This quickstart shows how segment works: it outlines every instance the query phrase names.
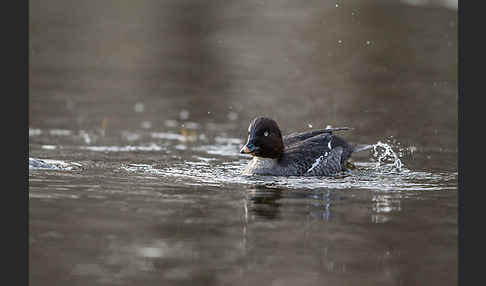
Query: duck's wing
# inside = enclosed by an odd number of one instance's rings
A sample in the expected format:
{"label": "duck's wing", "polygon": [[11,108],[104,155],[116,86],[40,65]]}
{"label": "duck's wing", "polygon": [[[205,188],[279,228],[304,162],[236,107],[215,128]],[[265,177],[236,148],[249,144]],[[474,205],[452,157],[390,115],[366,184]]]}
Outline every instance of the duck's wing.
{"label": "duck's wing", "polygon": [[348,130],[352,130],[352,128],[346,127],[339,127],[337,128],[331,128],[321,129],[303,132],[297,132],[289,134],[283,137],[283,140],[284,146],[289,146],[294,144],[322,134],[332,134],[332,132],[337,131]]}
{"label": "duck's wing", "polygon": [[302,141],[298,144],[291,145],[284,150],[284,155],[281,159],[281,164],[298,170],[299,175],[310,176],[322,176],[334,174],[344,170],[346,170],[346,162],[353,151],[353,146],[352,146],[339,137],[329,133],[319,134]]}

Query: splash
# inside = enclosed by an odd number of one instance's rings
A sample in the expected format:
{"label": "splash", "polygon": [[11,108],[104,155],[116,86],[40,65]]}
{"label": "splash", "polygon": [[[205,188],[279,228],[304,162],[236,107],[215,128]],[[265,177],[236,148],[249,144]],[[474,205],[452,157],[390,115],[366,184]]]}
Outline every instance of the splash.
{"label": "splash", "polygon": [[375,158],[377,162],[376,167],[378,167],[387,162],[392,162],[394,167],[395,167],[396,171],[401,171],[403,165],[397,154],[393,151],[392,147],[388,144],[378,141],[377,143],[372,145],[373,147],[373,152],[372,156]]}

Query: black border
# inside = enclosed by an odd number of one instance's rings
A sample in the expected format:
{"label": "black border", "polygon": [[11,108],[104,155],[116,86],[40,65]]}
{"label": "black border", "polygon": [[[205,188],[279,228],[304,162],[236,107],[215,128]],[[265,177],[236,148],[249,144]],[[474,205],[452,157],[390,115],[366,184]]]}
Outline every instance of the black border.
{"label": "black border", "polygon": [[29,148],[28,123],[28,100],[29,88],[28,74],[29,68],[28,64],[29,44],[29,18],[28,1],[14,1],[4,5],[1,13],[2,41],[2,68],[3,72],[2,89],[3,110],[2,114],[3,134],[2,138],[3,162],[4,167],[2,179],[4,179],[2,191],[2,245],[4,250],[2,259],[6,265],[2,274],[2,280],[5,284],[28,285],[29,281],[28,247],[29,243],[28,238],[29,225],[28,214],[29,194],[28,196],[29,184],[28,164]]}
{"label": "black border", "polygon": [[458,170],[458,263],[458,281],[457,285],[461,285],[465,280],[463,268],[464,252],[462,248],[464,241],[464,233],[463,229],[464,223],[464,214],[463,216],[464,208],[463,181],[462,158],[463,149],[462,142],[464,130],[461,125],[463,118],[462,106],[463,86],[463,71],[464,67],[463,62],[463,40],[464,34],[462,30],[464,29],[464,23],[463,2],[458,0],[458,24],[457,28],[458,44],[457,48],[458,56],[458,91],[457,95],[458,97],[457,101],[458,109],[458,122],[457,126],[458,142],[457,166]]}
{"label": "black border", "polygon": [[464,130],[461,124],[463,121],[463,109],[462,98],[464,89],[463,84],[464,66],[463,61],[464,51],[463,47],[464,41],[464,23],[463,2],[458,0],[458,23],[457,28],[458,44],[457,48],[458,56],[458,89],[457,98],[458,117],[457,132],[458,136],[457,140],[458,146],[457,162],[458,174],[458,281],[457,285],[461,285],[465,280],[463,267],[464,257],[463,244],[464,246],[464,214],[463,175],[462,165],[463,161],[462,157],[463,151],[463,136]]}
{"label": "black border", "polygon": [[[480,182],[484,177],[484,141],[482,137],[484,121],[484,104],[480,101],[484,95],[482,91],[484,87],[484,52],[486,48],[484,41],[484,26],[481,20],[484,16],[484,10],[480,6],[480,1],[458,0],[458,139],[458,234],[458,285],[474,285],[483,279],[484,268],[483,261],[484,257],[483,252],[485,240],[484,229],[484,220],[485,214],[481,212],[484,202],[481,198],[484,192],[484,182]],[[469,140],[466,144],[466,130],[475,130],[476,141]],[[465,162],[468,157],[469,163],[476,162],[474,168],[470,167],[466,172]],[[466,116],[475,120],[465,121]],[[469,228],[466,235],[466,224]],[[467,180],[464,178],[467,173]]]}

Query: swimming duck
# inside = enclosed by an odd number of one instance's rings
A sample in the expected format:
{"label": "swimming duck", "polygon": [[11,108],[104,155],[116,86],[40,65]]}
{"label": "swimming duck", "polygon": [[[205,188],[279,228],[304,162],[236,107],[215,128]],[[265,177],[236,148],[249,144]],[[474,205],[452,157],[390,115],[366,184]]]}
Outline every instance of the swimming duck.
{"label": "swimming duck", "polygon": [[267,117],[257,117],[249,125],[247,142],[241,149],[240,153],[245,154],[249,154],[254,157],[242,173],[248,175],[254,174],[259,175],[288,176],[325,176],[334,175],[347,170],[348,160],[353,152],[363,151],[373,147],[370,145],[353,145],[348,143],[339,137],[333,134],[333,131],[350,130],[351,128],[344,127],[338,128],[329,128],[290,134],[282,137],[280,129],[275,120]]}

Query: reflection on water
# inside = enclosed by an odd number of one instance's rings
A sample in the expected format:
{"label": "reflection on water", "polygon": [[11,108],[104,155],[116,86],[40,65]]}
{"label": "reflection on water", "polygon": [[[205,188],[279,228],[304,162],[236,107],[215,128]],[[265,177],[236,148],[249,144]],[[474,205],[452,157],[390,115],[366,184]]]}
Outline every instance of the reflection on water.
{"label": "reflection on water", "polygon": [[283,198],[281,194],[281,189],[276,188],[268,189],[264,187],[258,187],[257,189],[253,189],[248,192],[247,204],[249,203],[250,205],[246,205],[245,208],[255,215],[265,218],[270,219],[274,219],[278,218],[279,214],[279,208],[282,204],[278,201]]}
{"label": "reflection on water", "polygon": [[376,204],[372,207],[375,214],[373,214],[371,219],[373,223],[383,223],[388,222],[389,218],[388,218],[387,214],[391,212],[397,212],[401,211],[401,194],[396,194],[392,195],[375,195],[372,200]]}

